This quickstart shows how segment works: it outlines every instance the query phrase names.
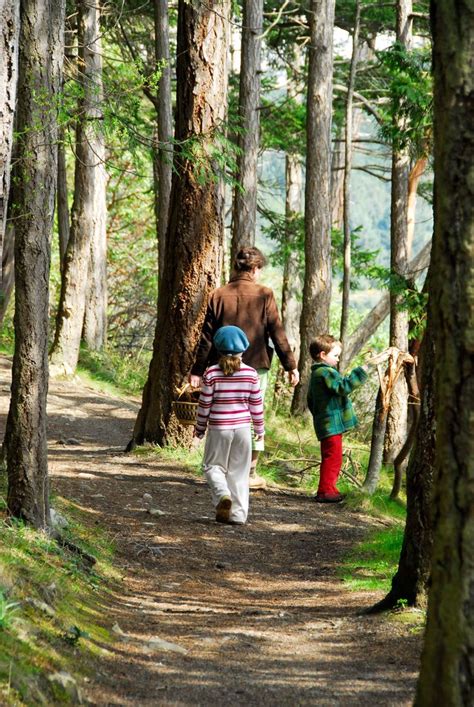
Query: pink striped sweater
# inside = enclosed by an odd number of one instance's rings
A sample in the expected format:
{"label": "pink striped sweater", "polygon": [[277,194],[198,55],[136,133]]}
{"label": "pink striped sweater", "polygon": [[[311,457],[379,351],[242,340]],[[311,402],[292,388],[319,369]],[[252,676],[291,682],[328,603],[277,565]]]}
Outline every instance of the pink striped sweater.
{"label": "pink striped sweater", "polygon": [[263,405],[257,371],[242,362],[240,370],[229,376],[225,376],[218,365],[211,366],[205,371],[202,381],[196,425],[196,432],[200,437],[204,434],[207,424],[211,427],[223,429],[235,429],[248,426],[252,419],[255,434],[260,435],[264,434]]}

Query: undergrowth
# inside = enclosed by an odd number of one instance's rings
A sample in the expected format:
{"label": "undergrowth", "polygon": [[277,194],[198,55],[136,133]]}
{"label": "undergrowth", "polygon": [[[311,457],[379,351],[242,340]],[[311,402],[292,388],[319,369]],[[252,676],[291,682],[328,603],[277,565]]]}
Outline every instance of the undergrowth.
{"label": "undergrowth", "polygon": [[[119,579],[112,566],[113,550],[110,543],[97,526],[90,530],[83,522],[83,512],[72,502],[58,497],[54,499],[54,507],[63,516],[67,517],[68,525],[62,532],[63,538],[84,552],[75,552],[60,545],[46,533],[6,517],[5,508],[5,476],[1,475],[0,483],[0,705],[56,704],[74,701],[70,694],[48,677],[59,672],[69,673],[78,683],[92,673],[97,659],[104,656],[114,639],[101,623],[106,608],[110,603],[114,582]],[[95,565],[87,559],[89,554],[97,559]]]}

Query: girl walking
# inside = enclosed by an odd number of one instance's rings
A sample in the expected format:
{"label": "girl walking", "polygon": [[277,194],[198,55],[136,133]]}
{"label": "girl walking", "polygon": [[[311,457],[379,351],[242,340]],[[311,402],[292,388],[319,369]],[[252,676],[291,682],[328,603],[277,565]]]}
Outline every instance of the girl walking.
{"label": "girl walking", "polygon": [[202,380],[195,434],[197,438],[202,438],[207,430],[207,435],[204,453],[203,470],[210,488],[218,522],[237,524],[244,524],[247,520],[249,500],[249,473],[252,451],[251,420],[256,439],[262,439],[264,434],[263,407],[258,375],[255,369],[242,362],[242,355],[250,345],[244,332],[237,326],[224,326],[217,331],[213,339],[214,346],[219,355],[218,363],[209,367],[205,372]]}

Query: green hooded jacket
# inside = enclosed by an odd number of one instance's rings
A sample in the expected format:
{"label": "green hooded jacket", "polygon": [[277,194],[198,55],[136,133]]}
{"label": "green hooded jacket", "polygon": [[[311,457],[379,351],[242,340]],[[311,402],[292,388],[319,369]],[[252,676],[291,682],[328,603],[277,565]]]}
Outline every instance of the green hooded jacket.
{"label": "green hooded jacket", "polygon": [[318,440],[343,433],[357,425],[358,421],[351,402],[348,396],[351,392],[366,381],[368,376],[363,367],[356,367],[348,376],[343,376],[333,367],[323,362],[312,365],[307,398],[308,407],[313,417],[314,427]]}

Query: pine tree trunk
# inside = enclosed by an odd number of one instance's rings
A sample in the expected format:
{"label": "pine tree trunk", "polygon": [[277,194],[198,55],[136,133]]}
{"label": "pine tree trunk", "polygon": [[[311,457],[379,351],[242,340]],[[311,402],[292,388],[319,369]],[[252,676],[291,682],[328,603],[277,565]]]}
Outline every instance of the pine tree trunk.
{"label": "pine tree trunk", "polygon": [[159,281],[161,281],[165,263],[166,237],[168,222],[172,175],[173,145],[171,141],[173,134],[170,55],[169,48],[169,36],[168,5],[162,0],[155,0],[154,6],[155,16],[155,48],[156,62],[160,67],[161,73],[158,86],[157,135],[159,145],[157,149],[155,173],[156,173],[157,193],[155,201],[158,247]]}
{"label": "pine tree trunk", "polygon": [[[408,190],[410,167],[410,160],[408,148],[402,148],[394,144],[392,151],[391,224],[391,272],[402,277],[406,277],[408,258]],[[384,457],[385,462],[393,462],[403,445],[407,435],[407,410],[408,390],[405,376],[400,376],[393,390],[387,420]],[[390,314],[390,345],[395,346],[404,351],[408,351],[408,311],[399,309],[403,296],[397,293],[391,293]],[[397,0],[397,24],[396,33],[397,39],[406,49],[410,49],[412,36],[412,0]],[[395,116],[395,127],[401,132],[404,128],[403,120]]]}
{"label": "pine tree trunk", "polygon": [[[153,352],[148,379],[143,392],[142,406],[136,421],[130,448],[147,440],[163,445],[183,438],[183,432],[172,415],[172,402],[191,369],[210,293],[218,281],[221,262],[220,246],[223,228],[223,192],[219,183],[213,178],[215,167],[210,156],[214,131],[222,128],[225,111],[227,84],[226,60],[229,7],[227,0],[219,0],[210,6],[196,5],[180,0],[178,15],[176,144],[165,262],[158,306],[158,313]],[[189,141],[193,141],[194,156],[190,156]],[[203,168],[207,170],[206,178],[202,179]]]}
{"label": "pine tree trunk", "polygon": [[344,348],[348,335],[350,290],[351,286],[351,263],[352,247],[350,213],[350,202],[351,192],[350,185],[352,166],[353,147],[352,143],[353,137],[353,98],[359,54],[360,3],[356,0],[355,18],[352,39],[352,51],[347,96],[346,100],[344,170],[343,227],[344,236],[343,245],[343,264],[342,301],[340,331],[340,339]]}
{"label": "pine tree trunk", "polygon": [[452,3],[445,0],[433,0],[431,7],[433,36],[435,149],[434,154],[435,191],[434,232],[429,310],[436,351],[435,374],[436,464],[433,500],[434,536],[431,582],[425,640],[415,706],[422,707],[433,705],[474,705],[474,380],[473,357],[474,325],[474,186],[473,175],[474,153],[474,55],[473,51],[474,15],[468,3],[457,3],[454,13]]}
{"label": "pine tree trunk", "polygon": [[[78,81],[82,89],[76,128],[76,156],[73,201],[70,234],[64,261],[60,300],[57,317],[55,337],[51,353],[51,371],[73,374],[77,365],[86,307],[87,290],[95,288],[96,277],[90,270],[92,248],[100,261],[104,250],[104,197],[103,150],[100,133],[101,116],[98,93],[101,85],[97,83],[96,54],[97,27],[95,16],[97,11],[95,5],[90,5],[84,0],[78,0]],[[100,266],[94,262],[92,268],[102,268],[99,280],[105,271],[104,262]],[[102,308],[97,315],[103,326],[105,312]],[[96,231],[98,247],[93,246]]]}
{"label": "pine tree trunk", "polygon": [[425,607],[431,564],[433,536],[431,512],[435,443],[434,394],[433,379],[435,360],[431,328],[427,328],[419,356],[419,372],[421,396],[420,416],[416,429],[415,442],[406,473],[407,513],[403,543],[397,571],[392,580],[391,590],[386,597],[372,608],[374,612],[396,607],[400,599],[412,606]]}
{"label": "pine tree trunk", "polygon": [[[3,244],[6,226],[8,200],[10,180],[10,169],[13,138],[13,131],[18,75],[18,44],[20,25],[19,3],[14,0],[4,0],[0,6],[0,113],[1,117],[0,126],[0,262],[2,262]],[[0,273],[0,288],[3,289]]]}
{"label": "pine tree trunk", "polygon": [[0,292],[0,327],[5,317],[13,290],[14,284],[14,251],[15,235],[14,220],[7,221],[3,245],[2,264],[2,272]]}
{"label": "pine tree trunk", "polygon": [[329,312],[331,292],[331,259],[330,254],[331,236],[330,199],[332,91],[333,61],[333,29],[335,4],[334,0],[311,0],[309,13],[310,35],[307,111],[307,147],[305,205],[305,274],[302,313],[300,323],[301,351],[299,362],[300,382],[296,387],[292,403],[292,413],[302,413],[306,406],[306,395],[310,366],[309,345],[316,332],[327,332],[329,325]]}
{"label": "pine tree trunk", "polygon": [[260,115],[259,111],[260,91],[260,67],[261,37],[263,25],[263,0],[243,0],[242,39],[239,100],[239,123],[241,131],[237,141],[240,152],[237,157],[237,170],[236,179],[240,187],[235,188],[232,219],[231,263],[240,248],[245,245],[253,245],[255,240],[257,209],[257,162],[258,156]]}
{"label": "pine tree trunk", "polygon": [[376,399],[371,441],[369,462],[366,477],[363,484],[363,490],[370,494],[374,494],[379,482],[382,464],[384,440],[387,421],[387,410],[384,408],[381,388],[379,388],[378,394]]}
{"label": "pine tree trunk", "polygon": [[102,109],[103,95],[102,62],[102,48],[100,18],[100,3],[84,0],[84,69],[90,93],[90,112],[88,116],[91,127],[88,138],[90,148],[95,157],[89,168],[92,194],[92,225],[88,282],[85,305],[83,330],[82,335],[89,349],[100,350],[106,342],[107,330],[107,237],[106,229],[107,213],[106,197],[107,177],[105,166],[106,159]]}
{"label": "pine tree trunk", "polygon": [[[301,302],[302,280],[299,258],[296,254],[296,235],[294,223],[301,215],[303,203],[303,168],[300,154],[287,152],[285,158],[285,195],[286,249],[288,253],[284,263],[281,313],[282,323],[297,361],[300,349],[299,332],[299,322],[301,314]],[[290,67],[287,70],[287,92],[288,98],[298,102],[302,101],[302,87],[301,82],[298,78],[298,72],[302,71],[304,62],[302,53],[299,47],[295,46]]]}
{"label": "pine tree trunk", "polygon": [[295,219],[301,215],[302,189],[303,176],[300,155],[287,154],[285,162],[286,184],[285,214],[287,226],[287,245],[290,253],[284,263],[281,313],[282,323],[295,356],[298,360],[300,346],[299,337],[299,322],[301,314],[301,301],[302,279],[300,271],[299,260],[294,251],[295,234],[293,224]]}
{"label": "pine tree trunk", "polygon": [[69,239],[70,228],[69,215],[68,192],[65,144],[65,132],[64,128],[59,128],[58,155],[58,167],[57,190],[57,218],[60,260],[61,270],[62,272],[66,250]]}
{"label": "pine tree trunk", "polygon": [[60,69],[63,58],[63,39],[65,3],[58,0],[22,0],[21,7],[20,53],[17,120],[18,136],[18,183],[15,189],[16,238],[15,243],[15,349],[13,363],[12,394],[5,439],[8,477],[8,510],[13,516],[21,518],[39,528],[47,526],[49,519],[46,423],[46,402],[48,383],[48,289],[50,258],[50,241],[53,223],[57,169],[57,134],[56,111],[60,81]]}

